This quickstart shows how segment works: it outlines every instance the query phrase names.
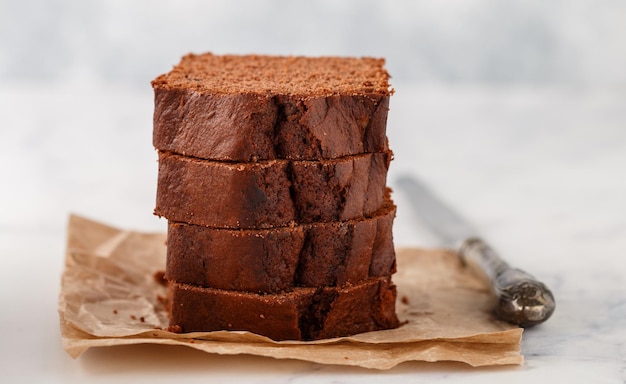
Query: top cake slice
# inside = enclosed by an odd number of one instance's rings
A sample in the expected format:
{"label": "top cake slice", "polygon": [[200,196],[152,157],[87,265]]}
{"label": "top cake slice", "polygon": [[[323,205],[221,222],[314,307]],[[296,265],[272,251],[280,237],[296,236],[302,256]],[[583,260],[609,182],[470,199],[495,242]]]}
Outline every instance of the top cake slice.
{"label": "top cake slice", "polygon": [[387,147],[386,124],[390,95],[389,76],[384,67],[384,59],[364,58],[233,55],[219,56],[208,53],[200,55],[188,54],[168,73],[157,77],[152,83],[155,93],[153,145],[158,149],[205,159],[228,161],[251,161],[273,159],[313,160],[334,158],[356,154],[385,151]]}

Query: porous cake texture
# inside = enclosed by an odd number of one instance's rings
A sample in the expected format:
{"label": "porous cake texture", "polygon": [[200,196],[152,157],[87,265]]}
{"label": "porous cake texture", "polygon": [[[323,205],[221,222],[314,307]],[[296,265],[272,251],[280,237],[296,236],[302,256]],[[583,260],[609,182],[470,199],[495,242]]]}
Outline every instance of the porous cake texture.
{"label": "porous cake texture", "polygon": [[387,189],[386,178],[391,157],[389,152],[370,153],[334,159],[311,161],[276,160],[250,163],[232,163],[204,160],[169,153],[161,152],[159,156],[159,172],[155,213],[170,220],[207,226],[245,229],[287,226],[296,223],[304,223],[348,220],[372,214],[382,207]]}
{"label": "porous cake texture", "polygon": [[387,150],[386,125],[390,89],[383,59],[329,57],[323,58],[256,56],[220,56],[207,54],[202,55],[188,55],[170,72],[160,76],[152,82],[155,93],[154,128],[153,143],[156,148],[198,158],[231,161],[251,161],[281,158],[287,159],[314,160]]}
{"label": "porous cake texture", "polygon": [[168,219],[167,261],[164,274],[169,283],[170,329],[179,332],[226,330],[249,331],[278,340],[314,340],[398,327],[400,323],[395,313],[396,290],[391,278],[396,269],[392,230],[396,210],[385,182],[392,157],[385,131],[391,91],[383,59],[363,58],[240,55],[186,54],[178,65],[152,82],[155,96],[153,143],[158,152],[159,168],[155,214]]}
{"label": "porous cake texture", "polygon": [[370,217],[338,222],[319,222],[282,228],[238,230],[206,227],[173,222],[169,223],[167,245],[167,279],[196,286],[263,293],[274,293],[292,290],[297,287],[341,286],[358,283],[370,277],[389,276],[395,272],[395,253],[392,240],[389,236],[396,210],[392,202],[388,200],[382,209]]}
{"label": "porous cake texture", "polygon": [[278,294],[262,294],[206,288],[177,283],[173,283],[170,290],[171,326],[183,332],[223,330],[244,330],[263,335],[275,340],[311,340],[346,336],[359,333],[397,327],[399,323],[395,312],[396,288],[388,277],[367,280],[355,285],[340,288],[336,287],[298,288],[292,291]]}

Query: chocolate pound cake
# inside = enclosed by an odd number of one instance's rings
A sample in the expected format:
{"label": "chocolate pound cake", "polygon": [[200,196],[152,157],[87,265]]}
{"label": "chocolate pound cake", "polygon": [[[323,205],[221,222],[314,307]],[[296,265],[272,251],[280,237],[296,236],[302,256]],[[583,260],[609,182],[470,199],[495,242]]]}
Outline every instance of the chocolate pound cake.
{"label": "chocolate pound cake", "polygon": [[395,254],[392,238],[392,224],[395,214],[395,205],[388,199],[384,207],[370,218],[363,218],[342,222],[317,223],[272,229],[248,230],[217,229],[181,223],[170,222],[168,228],[166,276],[168,280],[198,286],[240,291],[268,293],[292,290],[296,287],[342,286],[361,282],[370,277],[388,276],[395,272]]}
{"label": "chocolate pound cake", "polygon": [[392,155],[387,145],[386,124],[391,93],[383,59],[363,58],[232,55],[219,56],[208,53],[200,55],[188,54],[169,72],[152,81],[155,101],[153,143],[160,157],[155,214],[168,219],[167,260],[165,275],[169,283],[170,329],[179,332],[226,330],[250,331],[277,340],[317,340],[397,327],[399,323],[395,311],[396,289],[390,278],[397,268],[391,230],[396,210],[385,182]]}
{"label": "chocolate pound cake", "polygon": [[343,221],[373,214],[383,205],[386,188],[386,178],[391,156],[390,152],[371,153],[329,160],[312,161],[274,160],[252,163],[230,163],[206,160],[182,156],[167,152],[159,152],[159,172],[155,213],[172,221],[222,228],[254,229],[287,226],[296,223]]}
{"label": "chocolate pound cake", "polygon": [[276,294],[260,294],[198,287],[179,283],[170,283],[170,301],[171,311],[170,328],[184,332],[224,330],[233,330],[247,331],[266,336],[274,340],[310,340],[346,336],[364,332],[394,328],[400,324],[395,312],[396,288],[388,277],[381,277],[343,288],[328,287],[314,288],[298,288],[291,292]]}
{"label": "chocolate pound cake", "polygon": [[237,56],[219,56],[210,54],[187,55],[168,73],[160,76],[152,82],[155,94],[153,144],[157,149],[205,159],[243,162],[283,158],[306,160],[334,158],[369,152],[387,151],[386,124],[390,93],[389,76],[383,66],[385,60],[370,58],[309,57]]}

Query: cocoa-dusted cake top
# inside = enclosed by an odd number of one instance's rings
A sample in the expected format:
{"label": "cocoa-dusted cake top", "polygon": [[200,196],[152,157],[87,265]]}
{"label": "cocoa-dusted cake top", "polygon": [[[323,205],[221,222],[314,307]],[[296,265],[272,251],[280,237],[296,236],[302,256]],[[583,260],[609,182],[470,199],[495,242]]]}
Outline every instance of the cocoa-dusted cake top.
{"label": "cocoa-dusted cake top", "polygon": [[254,55],[216,55],[208,53],[205,54],[187,54],[171,71],[156,78],[152,83],[153,88],[176,89],[193,89],[200,93],[227,94],[292,95],[305,97],[339,95],[390,95],[389,76],[384,67],[384,59],[376,58],[328,57],[280,56]]}

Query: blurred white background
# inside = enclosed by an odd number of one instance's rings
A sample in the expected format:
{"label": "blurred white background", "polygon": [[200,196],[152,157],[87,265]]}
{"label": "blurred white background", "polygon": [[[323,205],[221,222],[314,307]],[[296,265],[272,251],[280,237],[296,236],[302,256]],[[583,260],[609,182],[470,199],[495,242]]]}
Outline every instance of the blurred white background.
{"label": "blurred white background", "polygon": [[419,1],[393,0],[388,1],[358,0],[296,2],[283,0],[189,1],[77,1],[41,0],[3,1],[0,15],[1,35],[0,80],[11,83],[54,83],[91,80],[145,88],[148,81],[174,64],[184,52],[249,53],[320,55],[365,55],[386,57],[396,86],[408,83],[463,84],[545,84],[582,87],[624,87],[626,83],[626,4],[619,0],[502,1],[488,0]]}
{"label": "blurred white background", "polygon": [[[0,7],[0,141],[3,147],[1,169],[5,181],[1,194],[0,237],[20,227],[61,233],[67,212],[76,211],[120,225],[161,226],[149,218],[153,202],[148,191],[153,187],[156,168],[150,140],[152,98],[150,80],[171,68],[187,52],[384,56],[397,93],[392,102],[389,134],[396,153],[396,171],[410,166],[430,177],[428,169],[441,173],[437,164],[444,153],[451,168],[459,169],[469,161],[463,157],[482,158],[484,167],[497,167],[495,158],[467,148],[474,140],[485,140],[490,147],[514,140],[522,162],[536,149],[548,164],[562,159],[550,154],[550,148],[584,153],[587,139],[575,141],[579,131],[598,129],[603,139],[590,145],[609,146],[625,141],[626,131],[618,127],[578,126],[580,116],[562,116],[566,109],[595,108],[591,113],[622,113],[623,105],[611,97],[626,89],[626,4],[622,1],[494,1],[488,0],[448,1],[384,1],[362,0],[297,2],[276,0],[246,1],[139,1],[1,0]],[[554,124],[546,134],[530,135],[533,130],[545,130],[546,123]],[[522,113],[529,121],[521,121],[509,113]]]}
{"label": "blurred white background", "polygon": [[[626,328],[623,254],[626,241],[626,2],[618,0],[502,0],[398,0],[290,1],[282,0],[210,1],[122,1],[0,0],[0,267],[7,275],[1,281],[0,305],[16,310],[0,314],[0,329],[16,330],[11,355],[24,363],[11,363],[12,373],[27,365],[27,358],[37,361],[39,372],[57,373],[59,364],[72,371],[76,366],[62,359],[54,310],[63,260],[65,225],[70,211],[119,226],[145,230],[165,230],[165,222],[152,216],[158,166],[151,142],[152,118],[152,91],[149,81],[173,67],[182,55],[191,52],[385,56],[396,94],[392,97],[388,130],[395,157],[389,180],[406,171],[421,177],[443,198],[471,220],[508,259],[544,278],[557,292],[560,306],[547,331],[552,337],[530,335],[523,347],[534,357],[528,364],[545,370],[529,371],[522,377],[539,379],[553,365],[571,378],[584,377],[596,357],[624,378],[624,345],[610,341],[622,339]],[[399,191],[394,195],[400,209],[394,230],[398,245],[432,246],[437,245],[406,207],[406,199]],[[47,345],[34,353],[19,345],[42,311],[47,314],[40,338]],[[602,327],[603,340],[585,336],[592,327]],[[598,323],[592,312],[613,320]],[[13,290],[29,286],[19,297]]]}

